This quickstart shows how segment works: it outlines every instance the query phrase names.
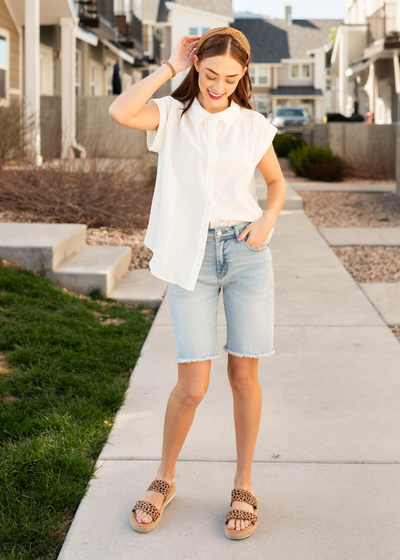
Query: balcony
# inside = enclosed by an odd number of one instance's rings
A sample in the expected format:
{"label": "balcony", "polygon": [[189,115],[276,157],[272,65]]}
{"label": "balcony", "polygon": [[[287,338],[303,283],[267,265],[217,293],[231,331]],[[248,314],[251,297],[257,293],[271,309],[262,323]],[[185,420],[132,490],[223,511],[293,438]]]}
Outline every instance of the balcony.
{"label": "balcony", "polygon": [[113,0],[75,0],[80,20],[85,26],[91,28],[100,39],[117,40],[118,32],[114,24]]}
{"label": "balcony", "polygon": [[118,42],[128,49],[133,49],[141,55],[145,54],[142,42],[142,22],[131,11],[129,14],[123,13],[115,13],[115,24],[118,29],[119,37]]}
{"label": "balcony", "polygon": [[385,48],[399,48],[400,38],[400,5],[397,3],[391,2],[393,3],[386,3],[369,17],[368,19],[367,45],[371,45],[377,41],[383,40],[385,44]]}
{"label": "balcony", "polygon": [[144,34],[142,38],[142,42],[143,56],[135,56],[134,67],[145,67],[149,64],[161,65],[161,44],[158,38],[154,34],[150,37]]}
{"label": "balcony", "polygon": [[161,42],[154,34],[150,36],[152,37],[146,36],[143,37],[143,47],[148,61],[157,64],[161,64]]}

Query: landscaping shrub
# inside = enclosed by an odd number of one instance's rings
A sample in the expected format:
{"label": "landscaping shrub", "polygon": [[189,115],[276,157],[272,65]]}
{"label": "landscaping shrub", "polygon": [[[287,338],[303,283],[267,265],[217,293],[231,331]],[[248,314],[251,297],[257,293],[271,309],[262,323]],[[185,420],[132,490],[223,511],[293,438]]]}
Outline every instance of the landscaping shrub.
{"label": "landscaping shrub", "polygon": [[295,137],[289,134],[284,133],[282,134],[276,134],[273,141],[273,145],[276,153],[278,157],[287,157],[291,151],[308,144],[301,138]]}
{"label": "landscaping shrub", "polygon": [[307,177],[314,180],[325,181],[339,181],[343,180],[344,168],[343,163],[340,156],[333,154],[332,150],[328,147],[313,147],[306,145],[290,152],[289,157],[289,162],[292,169],[298,176]]}

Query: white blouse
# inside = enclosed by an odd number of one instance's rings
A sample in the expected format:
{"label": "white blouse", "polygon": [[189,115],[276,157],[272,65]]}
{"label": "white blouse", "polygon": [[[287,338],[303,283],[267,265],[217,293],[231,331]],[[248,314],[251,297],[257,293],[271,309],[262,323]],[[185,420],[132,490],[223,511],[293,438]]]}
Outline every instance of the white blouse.
{"label": "white blouse", "polygon": [[255,182],[255,168],[271,144],[277,130],[262,114],[254,110],[243,108],[233,101],[227,109],[213,114],[205,110],[196,97],[192,105],[179,122],[183,103],[170,96],[150,99],[157,104],[160,112],[160,122],[156,131],[147,131],[147,145],[150,150],[159,154],[156,180],[149,220],[144,242],[153,253],[149,266],[152,274],[161,279],[177,284],[190,291],[194,290],[205,252],[209,222],[212,228],[233,225],[241,222],[258,220],[264,213],[258,204]]}

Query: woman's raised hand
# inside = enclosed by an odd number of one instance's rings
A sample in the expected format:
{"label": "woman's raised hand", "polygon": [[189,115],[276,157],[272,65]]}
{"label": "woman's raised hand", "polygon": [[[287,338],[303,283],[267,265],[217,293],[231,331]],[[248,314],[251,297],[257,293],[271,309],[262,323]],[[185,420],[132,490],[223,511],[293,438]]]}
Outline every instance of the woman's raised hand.
{"label": "woman's raised hand", "polygon": [[193,65],[193,56],[195,53],[194,51],[199,40],[201,36],[196,36],[188,35],[180,38],[168,61],[174,66],[176,73],[183,71]]}

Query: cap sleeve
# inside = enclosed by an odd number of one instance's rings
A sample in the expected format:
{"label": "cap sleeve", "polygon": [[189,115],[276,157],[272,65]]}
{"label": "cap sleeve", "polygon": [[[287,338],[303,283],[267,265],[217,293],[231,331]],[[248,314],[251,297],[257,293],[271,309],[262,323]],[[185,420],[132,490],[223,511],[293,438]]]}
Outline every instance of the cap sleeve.
{"label": "cap sleeve", "polygon": [[258,164],[265,154],[269,148],[278,130],[275,126],[270,123],[264,116],[259,113],[263,120],[257,120],[257,139],[255,151],[256,151],[256,166]]}
{"label": "cap sleeve", "polygon": [[171,96],[165,96],[160,98],[153,98],[150,100],[156,103],[158,107],[160,115],[160,121],[157,130],[146,131],[147,135],[147,146],[149,150],[158,153],[163,145],[165,137],[167,126],[168,119],[174,98]]}

